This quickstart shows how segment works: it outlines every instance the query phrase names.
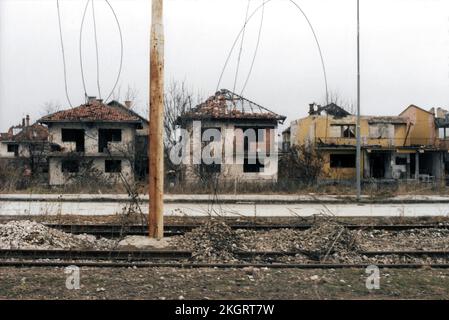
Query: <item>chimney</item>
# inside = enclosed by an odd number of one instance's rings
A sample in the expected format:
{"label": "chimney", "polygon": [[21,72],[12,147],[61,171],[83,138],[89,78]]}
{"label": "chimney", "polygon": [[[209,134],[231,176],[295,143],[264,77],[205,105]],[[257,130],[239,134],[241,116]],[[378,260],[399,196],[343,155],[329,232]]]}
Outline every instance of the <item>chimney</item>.
{"label": "chimney", "polygon": [[22,128],[26,127],[25,126],[25,118],[22,118]]}
{"label": "chimney", "polygon": [[28,115],[26,115],[26,127],[29,127],[30,125],[30,116]]}
{"label": "chimney", "polygon": [[310,104],[309,105],[309,115],[313,115],[315,111],[314,108],[314,103]]}
{"label": "chimney", "polygon": [[97,96],[89,96],[88,99],[88,104],[91,104],[97,100],[96,97]]}
{"label": "chimney", "polygon": [[124,101],[125,105],[128,109],[130,109],[132,105],[132,101],[128,100]]}

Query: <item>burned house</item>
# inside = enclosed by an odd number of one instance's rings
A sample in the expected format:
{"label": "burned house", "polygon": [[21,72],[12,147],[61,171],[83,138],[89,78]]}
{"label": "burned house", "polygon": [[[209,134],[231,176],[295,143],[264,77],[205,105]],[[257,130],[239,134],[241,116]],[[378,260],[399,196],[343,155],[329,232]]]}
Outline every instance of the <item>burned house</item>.
{"label": "burned house", "polygon": [[47,154],[50,149],[48,141],[48,131],[46,127],[36,123],[30,125],[30,118],[28,114],[19,125],[13,126],[5,133],[0,133],[0,160],[4,163],[12,166],[16,168],[28,168],[31,174],[38,173],[45,173],[48,171]]}
{"label": "burned house", "polygon": [[110,101],[112,102],[107,103],[108,106],[113,107],[137,117],[141,120],[142,126],[136,129],[135,140],[135,158],[134,162],[135,170],[135,177],[141,180],[145,180],[149,172],[148,167],[149,162],[148,155],[148,148],[149,126],[149,121],[145,118],[140,115],[136,112],[132,110],[132,101],[125,101],[123,104],[115,100]]}
{"label": "burned house", "polygon": [[136,130],[143,128],[143,120],[133,112],[129,112],[126,107],[105,105],[101,100],[90,98],[86,104],[70,109],[61,111],[45,116],[38,121],[48,126],[49,141],[52,145],[52,149],[48,156],[49,160],[49,185],[61,185],[72,182],[76,177],[87,176],[92,172],[98,177],[109,183],[126,182],[131,184],[134,180],[134,169]]}
{"label": "burned house", "polygon": [[[437,180],[444,180],[444,155],[448,151],[440,143],[435,117],[433,113],[412,105],[404,110],[399,116],[360,116],[360,131],[362,151],[361,164],[361,172],[364,179],[432,181]],[[307,145],[318,149],[323,153],[325,160],[323,178],[334,180],[351,180],[356,178],[356,117],[345,110],[335,105],[331,105],[323,107],[312,104],[310,107],[309,116],[292,122],[291,126],[292,144]]]}
{"label": "burned house", "polygon": [[[197,182],[204,177],[216,176],[222,181],[263,183],[277,181],[278,166],[277,155],[277,130],[278,124],[283,122],[286,117],[275,113],[251,101],[228,90],[222,89],[205,101],[179,117],[176,122],[179,127],[183,129],[192,137],[189,141],[188,161],[184,163],[184,179],[188,182]],[[213,163],[207,163],[204,157],[206,148],[210,147],[210,141],[214,146],[208,150],[214,159]]]}

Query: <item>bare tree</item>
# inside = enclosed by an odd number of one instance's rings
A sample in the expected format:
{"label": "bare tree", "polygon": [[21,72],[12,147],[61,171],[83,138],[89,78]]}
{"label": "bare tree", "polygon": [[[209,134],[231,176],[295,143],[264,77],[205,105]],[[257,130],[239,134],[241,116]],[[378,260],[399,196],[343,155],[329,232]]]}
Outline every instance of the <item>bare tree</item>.
{"label": "bare tree", "polygon": [[130,107],[131,109],[135,108],[138,99],[139,93],[138,89],[133,85],[132,87],[128,84],[126,89],[123,93],[121,85],[114,91],[112,96],[113,100],[115,100],[119,102],[124,101],[130,101],[131,103]]}
{"label": "bare tree", "polygon": [[328,104],[333,103],[337,105],[352,114],[355,114],[355,106],[353,101],[342,97],[342,96],[339,92],[335,91],[330,91],[329,94],[328,98],[330,103]]}
{"label": "bare tree", "polygon": [[320,151],[312,146],[298,145],[293,145],[286,154],[283,155],[279,160],[279,173],[280,179],[285,179],[296,184],[303,185],[314,185],[323,172],[324,161],[324,157]]}
{"label": "bare tree", "polygon": [[41,115],[43,116],[57,112],[61,110],[62,108],[61,104],[58,102],[52,101],[48,101],[43,103],[41,110]]}
{"label": "bare tree", "polygon": [[177,141],[178,137],[177,130],[177,119],[184,114],[192,109],[197,104],[201,101],[200,96],[194,97],[193,93],[188,88],[185,82],[172,81],[167,88],[164,98],[164,148],[166,163],[166,171],[179,178],[181,167],[175,165],[168,160],[170,151]]}

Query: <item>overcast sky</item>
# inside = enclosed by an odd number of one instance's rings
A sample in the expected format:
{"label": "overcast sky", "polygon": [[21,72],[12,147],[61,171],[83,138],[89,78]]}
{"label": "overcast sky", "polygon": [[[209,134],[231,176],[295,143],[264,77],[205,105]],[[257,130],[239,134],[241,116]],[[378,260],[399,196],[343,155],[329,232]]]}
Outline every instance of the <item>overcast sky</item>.
{"label": "overcast sky", "polygon": [[[449,100],[449,0],[361,0],[361,106],[363,114],[395,115],[412,103],[428,109],[432,107],[448,107]],[[53,102],[68,107],[64,91],[63,72],[56,5],[56,0],[0,0],[0,131],[4,131],[29,113],[33,121],[42,115],[44,102]],[[252,74],[243,96],[287,117],[287,122],[305,116],[310,102],[323,103],[325,98],[324,80],[317,48],[312,34],[303,15],[287,0],[273,0],[266,5],[259,49]],[[164,0],[166,81],[186,81],[192,91],[206,97],[215,92],[219,76],[229,50],[244,22],[247,0]],[[356,102],[356,0],[296,0],[313,24],[321,46],[328,76],[329,90],[349,102]],[[124,53],[123,70],[120,82],[123,93],[128,85],[138,90],[137,110],[143,110],[148,98],[150,0],[109,0],[119,17],[124,39]],[[79,33],[82,15],[86,1],[60,0],[63,35],[67,65],[69,95],[74,105],[79,105],[84,99],[79,60]],[[115,19],[104,0],[95,0],[100,61],[100,83],[103,98],[111,91],[118,69],[120,53],[120,43]],[[83,52],[88,94],[97,96],[95,54],[91,8],[89,7],[83,32]],[[245,35],[236,92],[240,92],[250,66],[256,44],[261,10],[249,22]],[[233,90],[239,46],[236,47],[220,87]],[[250,0],[250,13],[261,4],[263,0]]]}

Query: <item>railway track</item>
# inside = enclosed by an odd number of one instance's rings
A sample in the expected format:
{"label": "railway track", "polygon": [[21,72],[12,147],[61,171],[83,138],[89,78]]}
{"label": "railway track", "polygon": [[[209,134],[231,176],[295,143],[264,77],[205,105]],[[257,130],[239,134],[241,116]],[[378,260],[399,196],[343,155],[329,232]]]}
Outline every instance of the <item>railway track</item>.
{"label": "railway track", "polygon": [[[140,268],[180,268],[184,269],[189,268],[218,268],[223,269],[227,268],[240,269],[248,267],[260,268],[283,269],[333,269],[356,268],[365,268],[371,265],[366,263],[358,264],[324,263],[284,263],[198,263],[186,262],[188,263],[166,262],[154,262],[150,263],[146,262],[115,262],[93,261],[77,261],[76,264],[72,261],[6,261],[0,260],[0,267],[66,267],[71,265],[75,265],[79,267],[106,268],[129,268],[133,267]],[[376,264],[377,268],[404,269],[418,269],[422,268],[449,269],[449,263],[435,263],[431,264],[409,263],[401,263],[399,264]]]}
{"label": "railway track", "polygon": [[[105,237],[118,237],[124,235],[147,235],[148,231],[147,226],[137,225],[130,225],[126,226],[107,224],[46,224],[46,226],[60,230],[68,233],[79,234],[85,233]],[[449,229],[449,224],[377,224],[373,225],[367,224],[348,224],[344,227],[354,230],[363,229],[370,230],[387,230],[396,231],[414,229]],[[262,224],[240,223],[233,223],[229,225],[232,229],[242,229],[259,231],[277,229],[286,229],[306,230],[312,227],[312,224]],[[200,224],[170,224],[164,226],[164,236],[170,236],[181,235],[191,230],[200,226]]]}
{"label": "railway track", "polygon": [[[0,267],[11,266],[19,267],[34,266],[46,267],[65,266],[75,264],[79,266],[110,267],[163,267],[196,268],[200,267],[239,268],[247,266],[278,268],[357,268],[372,264],[361,264],[357,263],[347,264],[340,264],[319,262],[320,256],[313,252],[302,250],[286,252],[271,251],[253,252],[238,251],[233,253],[235,257],[245,263],[206,263],[194,262],[191,251],[169,250],[68,250],[0,249]],[[408,251],[363,251],[357,252],[360,256],[377,257],[394,256],[424,258],[442,258],[449,261],[449,251],[445,250],[421,251],[406,250]],[[449,268],[449,262],[432,264],[407,263],[393,264],[381,264],[382,267],[401,268],[417,268],[422,267]],[[299,255],[297,254],[307,255],[310,259],[311,263],[294,263],[288,262],[278,263],[277,258]]]}

